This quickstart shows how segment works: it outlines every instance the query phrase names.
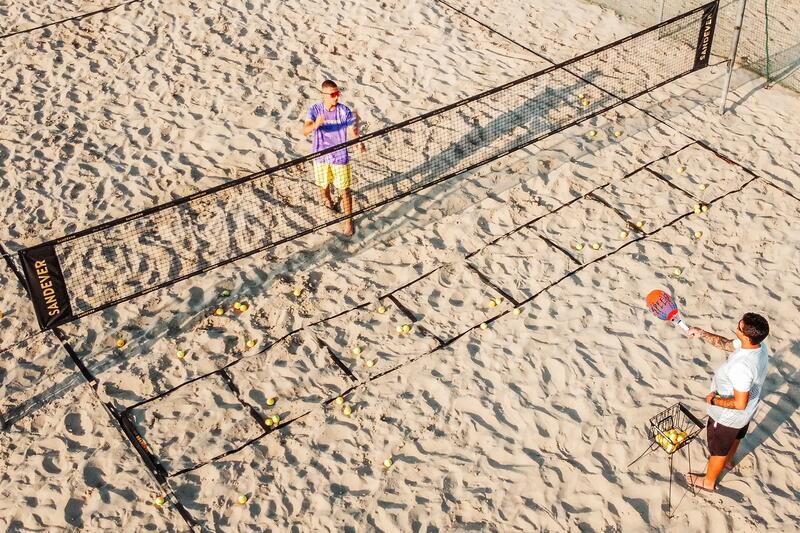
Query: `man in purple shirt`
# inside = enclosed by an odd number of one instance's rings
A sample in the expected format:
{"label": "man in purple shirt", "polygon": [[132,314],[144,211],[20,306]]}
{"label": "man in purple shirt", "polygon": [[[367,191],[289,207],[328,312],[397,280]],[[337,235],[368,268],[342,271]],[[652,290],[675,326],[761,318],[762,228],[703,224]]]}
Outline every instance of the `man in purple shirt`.
{"label": "man in purple shirt", "polygon": [[[347,141],[348,133],[353,139],[358,137],[355,114],[345,105],[338,103],[340,92],[335,82],[326,79],[321,86],[323,98],[322,102],[311,105],[303,125],[303,134],[307,136],[313,133],[312,152],[317,152]],[[340,192],[343,202],[344,213],[349,216],[352,212],[351,173],[348,150],[344,148],[314,158],[314,171],[315,183],[319,187],[324,204],[330,209],[334,208],[330,192],[331,183]],[[344,235],[351,236],[354,231],[351,217],[344,221]]]}

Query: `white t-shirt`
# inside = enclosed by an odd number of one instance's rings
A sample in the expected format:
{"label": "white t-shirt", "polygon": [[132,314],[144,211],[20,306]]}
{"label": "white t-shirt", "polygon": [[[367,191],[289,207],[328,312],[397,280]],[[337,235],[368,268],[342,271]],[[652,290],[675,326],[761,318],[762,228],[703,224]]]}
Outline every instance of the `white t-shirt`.
{"label": "white t-shirt", "polygon": [[760,402],[760,393],[767,374],[769,351],[766,343],[762,342],[758,348],[750,349],[743,349],[740,339],[733,340],[734,350],[723,365],[715,373],[712,380],[711,390],[716,391],[721,397],[734,397],[734,388],[740,392],[749,391],[749,400],[745,410],[729,409],[717,406],[709,405],[707,409],[708,415],[719,424],[734,428],[742,428],[752,419]]}

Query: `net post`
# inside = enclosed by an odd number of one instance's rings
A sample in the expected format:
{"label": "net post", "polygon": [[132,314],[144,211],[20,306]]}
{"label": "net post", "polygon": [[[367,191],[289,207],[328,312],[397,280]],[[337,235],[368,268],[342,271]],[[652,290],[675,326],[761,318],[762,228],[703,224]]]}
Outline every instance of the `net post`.
{"label": "net post", "polygon": [[726,108],[726,103],[735,62],[746,6],[747,0],[740,0],[739,6],[739,10],[736,21],[728,62],[728,70],[722,93],[720,105],[720,114],[724,115]]}

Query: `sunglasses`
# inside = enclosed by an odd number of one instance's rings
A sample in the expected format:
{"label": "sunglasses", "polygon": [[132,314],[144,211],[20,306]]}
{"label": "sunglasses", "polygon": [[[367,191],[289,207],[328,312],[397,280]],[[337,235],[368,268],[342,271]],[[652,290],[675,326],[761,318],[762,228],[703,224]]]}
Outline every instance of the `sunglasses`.
{"label": "sunglasses", "polygon": [[341,93],[342,92],[338,91],[338,90],[330,93],[322,92],[323,95],[327,95],[333,98],[339,97]]}

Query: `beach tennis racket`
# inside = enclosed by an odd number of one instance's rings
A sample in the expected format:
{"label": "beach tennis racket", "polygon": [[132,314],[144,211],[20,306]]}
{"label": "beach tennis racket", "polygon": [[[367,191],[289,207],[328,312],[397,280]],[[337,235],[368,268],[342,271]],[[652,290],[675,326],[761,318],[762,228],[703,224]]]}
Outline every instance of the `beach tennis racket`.
{"label": "beach tennis racket", "polygon": [[682,317],[674,301],[669,293],[661,290],[654,290],[647,294],[646,299],[647,306],[655,316],[664,321],[671,321],[681,328],[684,332],[688,332],[689,328],[683,321]]}

